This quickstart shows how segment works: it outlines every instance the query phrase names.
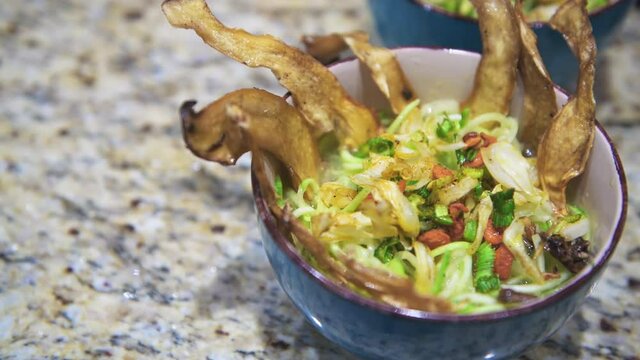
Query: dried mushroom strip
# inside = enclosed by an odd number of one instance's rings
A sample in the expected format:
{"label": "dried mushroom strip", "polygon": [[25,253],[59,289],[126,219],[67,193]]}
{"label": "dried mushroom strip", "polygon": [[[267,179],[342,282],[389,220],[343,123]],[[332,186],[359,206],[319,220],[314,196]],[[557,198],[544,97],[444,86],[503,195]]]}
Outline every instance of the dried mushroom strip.
{"label": "dried mushroom strip", "polygon": [[524,99],[519,132],[519,139],[527,149],[536,151],[544,133],[550,125],[558,110],[553,83],[538,51],[536,36],[527,23],[522,10],[522,1],[519,1],[516,10],[522,44],[519,57],[518,68],[523,83],[524,93]]}
{"label": "dried mushroom strip", "polygon": [[476,72],[472,93],[468,99],[464,102],[464,106],[469,107],[472,115],[477,115],[490,112],[496,112],[504,114],[508,113],[516,81],[518,59],[520,52],[520,46],[519,29],[514,8],[510,0],[471,0],[477,11],[480,30],[482,35],[483,55]]}
{"label": "dried mushroom strip", "polygon": [[351,99],[332,73],[312,57],[298,49],[289,46],[269,35],[253,35],[241,29],[232,29],[225,26],[212,14],[204,0],[166,0],[162,5],[163,12],[172,26],[193,30],[209,45],[229,57],[251,67],[265,67],[270,69],[282,85],[291,92],[294,104],[311,124],[314,136],[318,137],[334,130],[341,143],[351,147],[357,146],[376,134],[377,122],[370,110]]}
{"label": "dried mushroom strip", "polygon": [[567,0],[558,10],[549,22],[551,26],[562,33],[573,52],[578,57],[579,65],[578,85],[576,95],[570,99],[558,113],[543,137],[538,149],[538,166],[540,180],[544,190],[548,192],[550,199],[561,213],[566,212],[566,196],[565,191],[569,181],[583,172],[590,154],[595,134],[595,101],[593,91],[595,68],[596,47],[584,0]]}
{"label": "dried mushroom strip", "polygon": [[349,47],[360,61],[368,68],[376,85],[389,101],[393,112],[398,114],[410,103],[416,99],[415,93],[392,51],[386,48],[377,47],[370,44],[368,34],[358,31],[347,33],[338,33],[325,36],[304,36],[303,41],[308,53],[319,59],[335,58],[339,52]]}
{"label": "dried mushroom strip", "polygon": [[301,180],[308,178],[318,179],[320,159],[316,143],[312,136],[307,124],[297,109],[287,103],[283,98],[260,89],[241,89],[228,94],[210,104],[198,112],[193,111],[194,101],[185,102],[180,109],[183,127],[184,139],[188,147],[196,156],[225,165],[234,164],[241,155],[254,148],[270,152],[291,171],[296,186]]}

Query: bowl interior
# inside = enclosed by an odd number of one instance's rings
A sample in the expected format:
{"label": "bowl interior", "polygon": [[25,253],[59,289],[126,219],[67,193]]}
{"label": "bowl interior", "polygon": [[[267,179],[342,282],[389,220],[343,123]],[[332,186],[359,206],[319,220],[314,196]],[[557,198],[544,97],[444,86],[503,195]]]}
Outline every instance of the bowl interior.
{"label": "bowl interior", "polygon": [[[592,219],[593,249],[596,254],[594,262],[571,280],[564,289],[548,297],[528,304],[522,308],[534,309],[555,298],[559,298],[592,275],[592,269],[604,266],[619,240],[626,213],[626,182],[618,156],[610,140],[602,128],[598,125],[594,146],[585,173],[573,181],[569,190],[570,202],[585,207]],[[480,58],[480,54],[457,50],[421,48],[401,48],[394,51],[407,77],[413,86],[418,97],[424,102],[442,99],[465,99],[471,91],[476,68]],[[373,83],[367,69],[356,60],[349,60],[333,65],[331,69],[348,93],[357,100],[374,109],[380,109],[386,100]],[[517,116],[522,103],[522,91],[518,85],[512,103],[512,115]],[[291,244],[279,244],[288,255],[295,257],[295,262],[299,264],[303,261]],[[320,273],[303,266],[311,275],[325,284],[328,280]],[[567,101],[567,95],[556,88],[556,99],[559,105]],[[472,320],[482,320],[486,316],[478,314]],[[499,318],[500,313],[486,314],[492,318]],[[418,311],[410,311],[409,313],[421,317]],[[262,218],[266,223],[273,219]],[[274,236],[275,239],[283,239],[283,236]],[[505,316],[515,311],[509,311]]]}

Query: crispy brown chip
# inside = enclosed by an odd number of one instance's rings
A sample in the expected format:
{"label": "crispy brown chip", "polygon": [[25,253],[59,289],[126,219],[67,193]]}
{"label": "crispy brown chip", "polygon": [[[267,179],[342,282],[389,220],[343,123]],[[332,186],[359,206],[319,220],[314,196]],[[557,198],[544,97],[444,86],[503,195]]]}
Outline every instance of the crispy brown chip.
{"label": "crispy brown chip", "polygon": [[513,6],[510,0],[471,0],[477,11],[480,30],[482,35],[483,51],[483,56],[476,71],[473,89],[469,98],[463,103],[464,107],[469,107],[472,115],[477,115],[489,112],[498,112],[504,114],[508,113],[516,81],[517,64],[520,51],[520,43],[519,30]]}
{"label": "crispy brown chip", "polygon": [[291,92],[295,106],[301,111],[309,122],[316,137],[334,130],[343,144],[354,148],[376,134],[377,124],[374,116],[368,109],[351,99],[332,73],[320,63],[304,52],[289,46],[269,35],[252,35],[243,30],[227,28],[214,17],[204,0],[166,0],[162,5],[163,12],[171,24],[176,27],[192,29],[209,45],[229,57],[251,67],[265,67],[271,69],[282,85]]}
{"label": "crispy brown chip", "polygon": [[537,37],[526,22],[525,16],[522,12],[522,2],[519,1],[516,10],[522,44],[519,59],[518,66],[524,89],[524,100],[519,131],[519,139],[527,149],[536,151],[544,133],[551,123],[558,110],[556,100],[553,83],[545,67],[537,47]]}
{"label": "crispy brown chip", "polygon": [[398,114],[411,102],[416,99],[415,93],[392,51],[388,49],[370,45],[367,33],[359,32],[341,33],[324,36],[306,36],[302,39],[307,49],[307,52],[318,59],[325,59],[334,58],[348,46],[363,64],[367,66],[377,86],[389,101],[393,111]]}
{"label": "crispy brown chip", "polygon": [[199,157],[226,165],[234,164],[241,155],[254,148],[271,153],[290,169],[296,184],[306,178],[318,179],[320,160],[317,146],[302,115],[282,98],[263,90],[255,89],[243,89],[229,93],[198,112],[193,111],[194,101],[184,102],[180,110],[183,126],[184,139],[190,150]]}
{"label": "crispy brown chip", "polygon": [[548,130],[544,134],[538,150],[538,166],[540,179],[544,190],[548,192],[551,199],[561,213],[565,211],[566,201],[565,191],[569,181],[583,172],[591,150],[595,134],[595,102],[593,90],[595,71],[596,46],[584,1],[576,0],[569,0],[561,6],[549,22],[551,26],[562,33],[573,52],[578,58],[580,67],[576,95],[570,99],[558,113]]}

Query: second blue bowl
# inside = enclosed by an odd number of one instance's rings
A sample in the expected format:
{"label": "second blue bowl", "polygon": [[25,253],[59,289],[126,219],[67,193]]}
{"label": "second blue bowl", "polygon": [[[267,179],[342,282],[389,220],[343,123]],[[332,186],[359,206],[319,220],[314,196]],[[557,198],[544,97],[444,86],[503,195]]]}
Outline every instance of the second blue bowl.
{"label": "second blue bowl", "polygon": [[[421,4],[416,0],[368,0],[379,33],[386,47],[413,46],[433,46],[462,49],[479,52],[483,49],[477,21],[471,18],[456,15],[434,7]],[[553,81],[566,89],[573,90],[577,79],[578,63],[561,36],[546,23],[536,22],[532,26],[538,38],[538,47]],[[608,41],[633,4],[633,0],[619,0],[591,14],[590,18],[597,45],[600,51],[606,47]]]}

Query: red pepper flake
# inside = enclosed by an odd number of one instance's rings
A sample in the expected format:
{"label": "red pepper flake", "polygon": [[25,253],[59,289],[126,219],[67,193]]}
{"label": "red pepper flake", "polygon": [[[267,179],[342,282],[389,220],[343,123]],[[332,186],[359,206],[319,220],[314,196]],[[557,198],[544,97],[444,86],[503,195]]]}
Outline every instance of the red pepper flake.
{"label": "red pepper flake", "polygon": [[451,242],[451,238],[449,234],[442,229],[433,229],[425,232],[419,235],[418,240],[419,241],[427,245],[432,250],[443,245],[445,245]]}
{"label": "red pepper flake", "polygon": [[493,245],[497,245],[502,243],[502,237],[503,237],[499,230],[495,228],[493,224],[492,219],[488,219],[487,225],[484,232],[484,239],[489,243]]}
{"label": "red pepper flake", "polygon": [[494,270],[495,272],[501,280],[506,280],[510,277],[512,262],[513,264],[514,257],[507,247],[503,243],[495,250],[495,255]]}
{"label": "red pepper flake", "polygon": [[398,189],[399,187],[400,192],[404,193],[406,188],[406,182],[405,180],[401,180],[397,183]]}
{"label": "red pepper flake", "polygon": [[463,218],[455,218],[453,219],[453,223],[448,229],[448,234],[449,234],[452,241],[457,241],[461,239],[464,233],[464,228],[465,226]]}
{"label": "red pepper flake", "polygon": [[454,219],[457,219],[464,212],[468,212],[469,210],[465,205],[459,202],[449,204],[449,208],[448,208],[450,216]]}
{"label": "red pepper flake", "polygon": [[432,175],[434,179],[438,179],[449,176],[453,176],[455,174],[451,170],[445,167],[438,164],[435,164],[432,170]]}

